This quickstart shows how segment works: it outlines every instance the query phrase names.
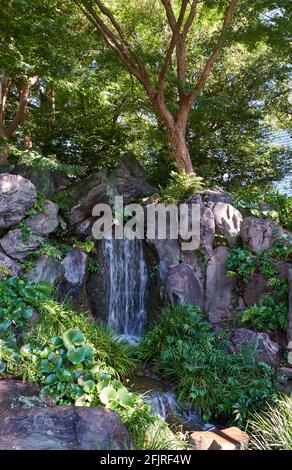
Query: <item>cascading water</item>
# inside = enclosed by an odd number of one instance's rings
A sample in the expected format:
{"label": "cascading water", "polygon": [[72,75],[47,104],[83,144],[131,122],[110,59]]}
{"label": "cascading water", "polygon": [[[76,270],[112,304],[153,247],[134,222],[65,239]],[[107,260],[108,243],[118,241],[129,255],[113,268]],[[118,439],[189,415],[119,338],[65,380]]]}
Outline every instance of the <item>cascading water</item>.
{"label": "cascading water", "polygon": [[136,342],[142,335],[146,319],[145,300],[147,281],[147,270],[144,257],[143,244],[142,240],[134,239],[128,239],[118,240],[118,239],[103,239],[103,247],[104,253],[108,259],[110,279],[108,309],[107,324],[111,326],[118,335],[124,337],[126,340]]}

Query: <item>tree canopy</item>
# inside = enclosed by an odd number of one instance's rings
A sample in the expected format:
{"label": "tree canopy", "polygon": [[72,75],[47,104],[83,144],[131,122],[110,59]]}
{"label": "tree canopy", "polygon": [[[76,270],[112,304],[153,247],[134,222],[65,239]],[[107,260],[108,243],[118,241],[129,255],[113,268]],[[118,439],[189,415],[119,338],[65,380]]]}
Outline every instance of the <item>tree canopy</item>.
{"label": "tree canopy", "polygon": [[282,177],[289,168],[290,156],[286,150],[272,144],[270,135],[276,128],[289,129],[289,22],[291,7],[288,1],[224,1],[144,0],[110,1],[4,0],[5,8],[0,20],[1,38],[0,61],[1,83],[0,137],[8,155],[8,143],[29,148],[37,147],[44,155],[54,154],[62,162],[83,165],[88,171],[116,163],[124,151],[133,149],[155,183],[165,184],[171,170],[178,167],[188,172],[194,170],[210,184],[216,183],[231,188],[241,184],[265,183]]}

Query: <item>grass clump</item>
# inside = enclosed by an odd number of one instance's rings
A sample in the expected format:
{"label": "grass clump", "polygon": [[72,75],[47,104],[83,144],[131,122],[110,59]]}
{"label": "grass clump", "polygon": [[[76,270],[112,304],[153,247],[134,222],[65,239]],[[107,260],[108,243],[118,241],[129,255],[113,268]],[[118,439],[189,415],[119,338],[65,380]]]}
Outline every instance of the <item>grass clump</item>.
{"label": "grass clump", "polygon": [[266,410],[260,413],[255,413],[252,418],[248,423],[248,431],[250,435],[250,441],[249,448],[256,450],[292,450],[292,397],[283,395],[272,404],[268,405]]}

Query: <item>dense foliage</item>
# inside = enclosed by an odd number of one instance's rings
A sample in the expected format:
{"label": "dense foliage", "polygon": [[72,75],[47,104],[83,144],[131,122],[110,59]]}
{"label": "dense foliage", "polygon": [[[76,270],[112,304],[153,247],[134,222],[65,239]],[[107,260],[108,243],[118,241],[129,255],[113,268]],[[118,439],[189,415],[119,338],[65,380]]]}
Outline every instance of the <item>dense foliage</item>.
{"label": "dense foliage", "polygon": [[179,402],[188,402],[203,411],[206,421],[212,416],[223,416],[227,419],[243,423],[251,413],[262,408],[266,402],[274,397],[275,393],[272,381],[272,372],[269,366],[263,363],[255,363],[253,348],[235,353],[230,352],[228,338],[223,331],[217,332],[211,331],[210,325],[204,316],[196,307],[177,305],[173,308],[167,307],[162,310],[160,320],[146,335],[140,347],[141,357],[146,361],[151,361],[156,369],[174,382]]}
{"label": "dense foliage", "polygon": [[263,275],[266,280],[267,288],[271,291],[260,298],[258,303],[244,310],[240,315],[240,322],[249,324],[254,328],[261,331],[266,329],[281,330],[285,330],[288,325],[288,299],[289,287],[287,279],[279,277],[277,266],[277,262],[290,259],[292,251],[291,243],[289,238],[283,237],[275,242],[269,249],[264,250],[256,256],[249,251],[239,247],[230,251],[227,263],[229,271],[226,273],[237,280],[239,289],[242,289],[253,273],[259,273]]}
{"label": "dense foliage", "polygon": [[[121,379],[132,374],[138,364],[130,346],[117,340],[106,326],[96,323],[85,314],[77,313],[66,306],[58,304],[55,300],[52,286],[45,283],[31,283],[21,279],[12,278],[0,281],[1,303],[0,312],[1,316],[0,335],[0,377],[15,376],[41,386],[40,396],[49,397],[59,404],[81,406],[104,406],[117,412],[131,434],[135,448],[160,449],[182,448],[185,444],[181,439],[177,438],[162,419],[153,416],[150,406],[144,402],[141,396],[128,391]],[[32,323],[30,320],[34,310],[36,317]]]}

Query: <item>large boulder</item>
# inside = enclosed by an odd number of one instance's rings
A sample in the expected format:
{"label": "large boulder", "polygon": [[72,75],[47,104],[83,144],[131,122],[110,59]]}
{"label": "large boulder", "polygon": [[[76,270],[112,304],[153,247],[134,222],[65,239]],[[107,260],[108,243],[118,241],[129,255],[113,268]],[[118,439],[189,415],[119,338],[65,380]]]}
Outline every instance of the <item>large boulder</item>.
{"label": "large boulder", "polygon": [[130,447],[131,441],[127,431],[116,413],[105,408],[89,407],[60,406],[50,407],[46,402],[42,402],[37,396],[37,390],[30,386],[13,380],[0,380],[0,450],[95,450],[99,449],[106,450],[119,450]]}
{"label": "large boulder", "polygon": [[228,249],[223,246],[219,246],[214,251],[207,265],[206,278],[206,311],[210,312],[209,318],[211,322],[217,323],[218,322],[231,319],[231,313],[236,307],[237,301],[235,296],[236,286],[234,279],[233,279],[227,275],[227,268],[226,264],[228,253]]}
{"label": "large boulder", "polygon": [[59,224],[58,217],[58,213],[59,209],[56,203],[46,200],[42,201],[43,210],[36,215],[28,219],[27,222],[31,229],[33,234],[40,236],[47,236],[53,232],[57,228]]}
{"label": "large boulder", "polygon": [[39,192],[49,197],[53,195],[57,191],[67,187],[70,183],[69,179],[58,172],[51,169],[52,168],[41,167],[37,168],[26,164],[18,164],[10,171],[15,175],[19,175],[31,181]]}
{"label": "large boulder", "polygon": [[70,230],[74,231],[78,225],[82,223],[87,219],[92,217],[92,213],[93,207],[99,203],[110,203],[114,195],[116,195],[114,189],[106,177],[104,173],[95,173],[72,184],[62,192],[62,198],[66,203],[68,207],[64,214]]}
{"label": "large boulder", "polygon": [[24,218],[27,211],[32,208],[36,200],[36,188],[30,181],[20,176],[4,173],[0,175],[0,234],[6,230],[19,222]]}
{"label": "large boulder", "polygon": [[192,304],[197,306],[202,309],[204,308],[204,291],[202,285],[200,281],[196,276],[195,271],[187,263],[181,263],[170,267],[168,272],[166,281],[167,287],[167,291],[170,298],[173,303],[178,300],[181,304]]}
{"label": "large boulder", "polygon": [[276,366],[279,362],[280,358],[280,349],[277,343],[276,343],[269,338],[268,334],[262,332],[258,332],[244,328],[239,328],[232,333],[231,337],[231,341],[232,345],[236,351],[240,350],[243,347],[248,347],[256,349],[254,356],[257,361],[261,361],[266,363],[272,366]]}
{"label": "large boulder", "polygon": [[64,267],[60,261],[45,255],[41,255],[38,259],[35,266],[27,273],[27,277],[33,282],[37,283],[38,282],[47,282],[51,284],[56,286],[64,276],[64,271],[65,271]]}
{"label": "large boulder", "polygon": [[229,204],[232,202],[232,196],[228,193],[219,188],[216,188],[212,190],[205,190],[201,192],[200,193],[203,202],[206,203],[217,203],[219,202]]}
{"label": "large boulder", "polygon": [[284,234],[283,230],[273,221],[268,219],[263,219],[252,217],[247,217],[243,219],[241,226],[241,235],[243,243],[244,248],[248,249],[254,253],[257,254],[264,250],[268,248],[279,238]]}
{"label": "large boulder", "polygon": [[124,197],[124,201],[126,204],[144,197],[157,193],[157,189],[146,181],[145,174],[142,167],[138,162],[134,154],[129,152],[122,158],[116,168],[111,173],[109,176],[109,180],[116,189],[118,193]]}
{"label": "large boulder", "polygon": [[215,221],[213,213],[210,208],[203,204],[201,195],[197,194],[188,199],[187,202],[190,206],[189,213],[189,220],[191,220],[191,204],[200,204],[200,244],[199,249],[208,256],[208,257],[212,255],[213,249],[213,245],[215,234]]}
{"label": "large boulder", "polygon": [[22,275],[22,268],[20,264],[13,260],[5,254],[0,250],[0,280],[10,276],[14,277],[18,277]]}
{"label": "large boulder", "polygon": [[214,206],[213,211],[217,233],[224,236],[227,241],[229,246],[233,246],[237,240],[240,233],[240,229],[243,218],[240,212],[230,204],[225,203],[221,202],[217,202]]}
{"label": "large boulder", "polygon": [[15,229],[10,231],[0,240],[0,244],[2,248],[8,256],[21,262],[25,260],[26,256],[36,250],[40,244],[41,238],[31,233],[27,238],[23,233],[22,229]]}
{"label": "large boulder", "polygon": [[57,298],[59,302],[70,301],[77,310],[87,310],[90,308],[86,289],[87,279],[87,264],[88,256],[80,248],[72,248],[61,263],[62,268],[64,269],[63,274],[58,284],[57,291]]}
{"label": "large boulder", "polygon": [[250,275],[243,289],[243,299],[245,303],[246,307],[250,307],[255,304],[265,295],[271,291],[268,285],[265,277],[260,273],[255,272]]}
{"label": "large boulder", "polygon": [[243,450],[247,449],[249,438],[247,434],[243,431],[238,428],[234,427],[229,428],[220,430],[198,431],[193,432],[190,436],[190,441],[189,448],[195,450]]}

